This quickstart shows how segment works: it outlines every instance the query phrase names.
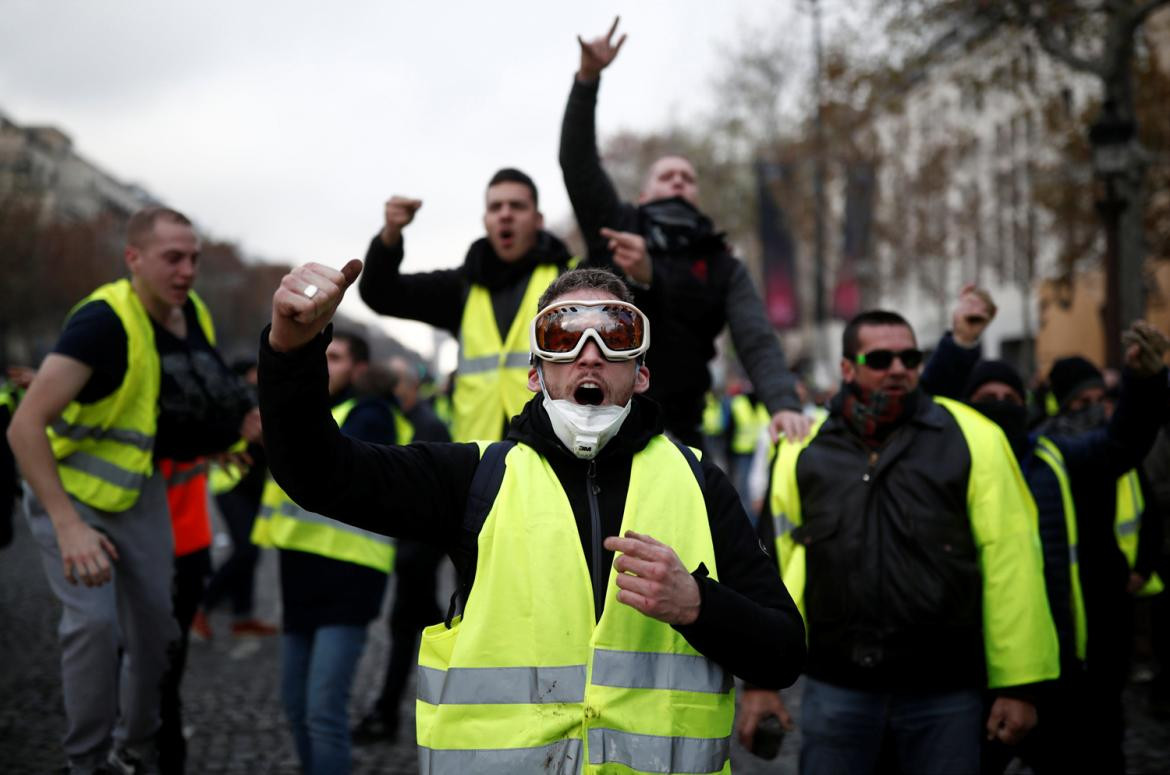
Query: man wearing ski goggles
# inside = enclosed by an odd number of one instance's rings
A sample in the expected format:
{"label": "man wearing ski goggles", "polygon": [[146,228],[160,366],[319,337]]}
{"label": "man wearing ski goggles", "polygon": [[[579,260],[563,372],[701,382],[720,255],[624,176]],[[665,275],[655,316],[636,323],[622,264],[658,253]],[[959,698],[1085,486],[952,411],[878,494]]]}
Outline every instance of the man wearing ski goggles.
{"label": "man wearing ski goggles", "polygon": [[650,327],[648,317],[632,304],[614,300],[569,299],[548,305],[533,319],[530,332],[530,345],[534,357],[546,361],[561,363],[575,361],[588,341],[594,341],[605,359],[611,361],[622,361],[642,358],[648,349],[650,341]]}

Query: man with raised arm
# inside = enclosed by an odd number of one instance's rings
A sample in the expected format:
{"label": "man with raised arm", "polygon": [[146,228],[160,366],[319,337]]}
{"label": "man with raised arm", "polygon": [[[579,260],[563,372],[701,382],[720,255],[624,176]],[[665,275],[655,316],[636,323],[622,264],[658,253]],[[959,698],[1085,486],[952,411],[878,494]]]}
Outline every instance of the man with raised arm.
{"label": "man with raised arm", "polygon": [[396,196],[386,202],[383,228],[370,244],[360,287],[361,297],[370,308],[382,314],[420,321],[444,330],[459,340],[460,354],[454,383],[452,437],[457,441],[501,439],[508,421],[527,402],[527,312],[543,289],[572,263],[567,249],[557,237],[544,230],[536,186],[527,174],[509,167],[496,172],[486,187],[484,221],[486,235],[472,243],[461,267],[410,275],[399,273],[404,256],[403,230],[412,222],[423,201]]}
{"label": "man with raised arm", "polygon": [[657,377],[649,395],[664,406],[667,431],[690,445],[701,446],[700,426],[705,394],[711,385],[707,365],[715,354],[715,341],[725,326],[729,326],[737,355],[773,419],[772,427],[798,439],[807,432],[809,421],[801,414],[794,381],[750,276],[707,216],[699,210],[699,187],[693,164],[683,156],[669,155],[657,160],[647,172],[637,205],[622,201],[601,164],[597,149],[595,114],[601,72],[613,62],[626,38],[624,34],[614,42],[618,22],[616,18],[607,35],[588,42],[580,38],[580,63],[566,107],[560,143],[560,162],[569,196],[593,265],[615,265],[633,286],[637,302],[646,309],[655,325],[655,350],[649,361]]}
{"label": "man with raised arm", "polygon": [[651,377],[642,360],[650,344],[649,322],[631,302],[626,284],[604,269],[566,272],[525,310],[533,359],[527,386],[536,395],[513,421],[505,441],[492,444],[418,443],[403,447],[365,444],[343,437],[329,416],[323,353],[330,337],[325,328],[345,289],[356,280],[361,264],[353,260],[340,272],[312,263],[286,276],[275,296],[272,326],[261,336],[261,408],[273,475],[302,507],[378,532],[436,544],[452,555],[459,574],[463,613],[425,631],[420,654],[418,729],[421,772],[580,772],[615,766],[636,771],[727,772],[733,711],[732,674],[773,688],[791,683],[803,663],[805,644],[799,615],[755,536],[736,494],[721,471],[663,435],[660,408],[644,398]]}

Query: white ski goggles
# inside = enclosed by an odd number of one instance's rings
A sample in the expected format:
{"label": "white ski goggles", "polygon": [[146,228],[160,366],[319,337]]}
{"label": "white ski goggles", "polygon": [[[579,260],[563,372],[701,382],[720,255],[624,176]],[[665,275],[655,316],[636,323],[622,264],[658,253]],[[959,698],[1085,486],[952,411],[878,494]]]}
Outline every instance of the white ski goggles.
{"label": "white ski goggles", "polygon": [[553,362],[570,362],[576,359],[584,347],[587,340],[594,340],[606,360],[615,361],[631,360],[643,356],[648,349],[650,340],[650,324],[645,314],[632,304],[614,300],[565,300],[551,304],[537,314],[532,322],[530,332],[530,346],[532,354],[542,360]]}

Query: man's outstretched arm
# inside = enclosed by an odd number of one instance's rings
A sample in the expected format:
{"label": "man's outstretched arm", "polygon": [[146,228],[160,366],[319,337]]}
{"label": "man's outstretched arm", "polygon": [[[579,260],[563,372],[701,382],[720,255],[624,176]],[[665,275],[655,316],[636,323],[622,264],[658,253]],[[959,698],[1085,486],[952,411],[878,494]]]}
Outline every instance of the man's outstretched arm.
{"label": "man's outstretched arm", "polygon": [[402,275],[400,268],[404,255],[403,231],[423,204],[421,200],[394,196],[384,204],[384,226],[369,244],[359,286],[361,298],[373,310],[381,314],[424,322],[457,336],[462,314],[464,282],[461,270],[455,269]]}
{"label": "man's outstretched arm", "polygon": [[743,264],[736,260],[725,301],[725,314],[737,354],[748,374],[757,393],[772,416],[769,431],[774,442],[781,433],[794,440],[801,440],[811,428],[811,420],[802,414],[800,401],[796,391],[796,377],[787,369],[786,360],[778,339],[767,317],[761,299]]}
{"label": "man's outstretched arm", "polygon": [[275,295],[272,324],[262,336],[259,363],[261,413],[270,468],[278,484],[303,508],[373,531],[450,547],[456,536],[471,478],[479,459],[476,445],[432,443],[415,444],[407,447],[365,443],[342,435],[330,413],[325,352],[329,337],[325,330],[346,288],[355,281],[362,264],[355,259],[339,272],[315,263],[300,267],[285,277]]}
{"label": "man's outstretched arm", "polygon": [[573,84],[563,119],[559,158],[567,190],[580,228],[588,246],[590,260],[594,263],[608,263],[607,239],[600,235],[600,228],[630,230],[635,226],[633,208],[623,204],[612,182],[603,169],[597,147],[595,116],[600,74],[613,61],[625,40],[624,34],[614,43],[617,19],[608,34],[587,42],[579,37],[581,63]]}

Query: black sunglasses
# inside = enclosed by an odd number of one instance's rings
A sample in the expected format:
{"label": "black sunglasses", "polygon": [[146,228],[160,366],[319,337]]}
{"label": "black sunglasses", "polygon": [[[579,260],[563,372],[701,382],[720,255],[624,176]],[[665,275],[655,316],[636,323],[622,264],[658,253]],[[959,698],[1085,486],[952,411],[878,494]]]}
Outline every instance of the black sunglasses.
{"label": "black sunglasses", "polygon": [[877,370],[889,369],[896,357],[906,369],[915,369],[923,362],[923,352],[918,349],[909,349],[898,351],[880,349],[856,355],[856,363]]}

